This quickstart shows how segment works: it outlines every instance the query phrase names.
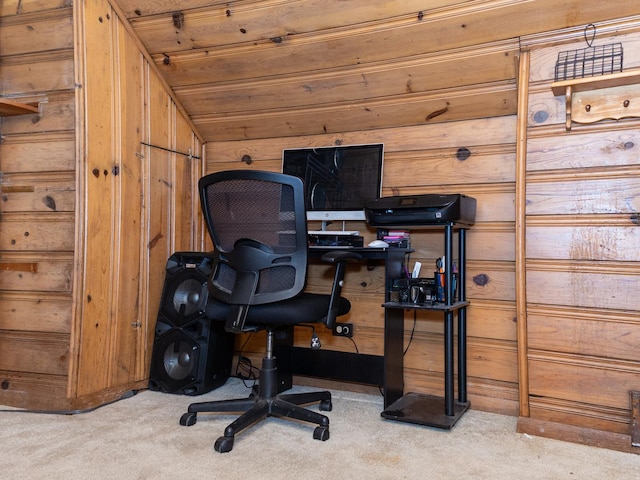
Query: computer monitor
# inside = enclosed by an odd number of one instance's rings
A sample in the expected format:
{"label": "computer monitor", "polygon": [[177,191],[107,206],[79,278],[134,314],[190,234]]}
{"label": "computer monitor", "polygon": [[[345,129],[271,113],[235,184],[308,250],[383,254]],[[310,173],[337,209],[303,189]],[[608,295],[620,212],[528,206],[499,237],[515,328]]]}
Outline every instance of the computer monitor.
{"label": "computer monitor", "polygon": [[358,145],[314,147],[283,150],[282,172],[302,179],[306,189],[305,197],[308,220],[323,221],[323,231],[327,223],[334,221],[365,220],[364,209],[364,200],[381,197],[384,152],[383,144],[370,144],[368,145]]}

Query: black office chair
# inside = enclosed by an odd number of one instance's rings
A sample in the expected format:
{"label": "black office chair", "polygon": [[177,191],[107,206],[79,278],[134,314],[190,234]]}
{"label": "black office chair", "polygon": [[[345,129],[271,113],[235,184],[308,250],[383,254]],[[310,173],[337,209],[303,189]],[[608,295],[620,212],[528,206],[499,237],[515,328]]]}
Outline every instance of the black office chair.
{"label": "black office chair", "polygon": [[299,420],[317,424],[312,437],[322,441],[329,439],[329,419],[325,415],[306,409],[302,405],[318,402],[320,411],[332,411],[331,393],[326,391],[292,394],[277,394],[276,361],[274,354],[274,331],[303,323],[323,323],[332,330],[337,316],[349,313],[350,303],[340,296],[347,259],[359,256],[344,250],[323,255],[323,260],[335,264],[334,284],[330,295],[303,292],[307,269],[307,232],[303,182],[296,177],[272,172],[238,170],[219,172],[202,177],[199,182],[201,204],[207,226],[214,244],[213,270],[209,282],[209,299],[206,309],[207,318],[224,322],[227,331],[242,332],[266,329],[267,334],[266,353],[262,363],[257,392],[244,399],[192,403],[180,420],[181,425],[190,426],[196,423],[198,412],[245,412],[225,428],[224,434],[215,443],[215,451],[226,452],[232,450],[236,433],[270,416]]}

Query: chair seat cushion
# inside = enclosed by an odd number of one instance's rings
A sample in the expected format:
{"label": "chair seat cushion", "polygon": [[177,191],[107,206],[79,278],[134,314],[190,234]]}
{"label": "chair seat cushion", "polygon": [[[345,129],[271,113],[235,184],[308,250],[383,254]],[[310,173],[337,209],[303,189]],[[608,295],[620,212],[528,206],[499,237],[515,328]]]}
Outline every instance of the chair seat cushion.
{"label": "chair seat cushion", "polygon": [[[274,303],[250,306],[245,325],[265,326],[292,325],[303,323],[325,322],[329,306],[330,296],[321,294],[303,293],[295,297]],[[214,320],[225,321],[230,312],[231,305],[210,297],[206,309],[206,316]],[[351,305],[347,299],[340,297],[337,316],[343,315],[349,312]]]}

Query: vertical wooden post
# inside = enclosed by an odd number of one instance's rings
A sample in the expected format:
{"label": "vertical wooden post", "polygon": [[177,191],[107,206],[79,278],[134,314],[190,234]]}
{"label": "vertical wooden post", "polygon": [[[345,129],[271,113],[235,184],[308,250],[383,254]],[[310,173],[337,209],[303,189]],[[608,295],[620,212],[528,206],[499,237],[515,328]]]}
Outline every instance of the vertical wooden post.
{"label": "vertical wooden post", "polygon": [[515,202],[516,216],[515,220],[516,248],[515,266],[516,270],[516,309],[519,391],[519,416],[530,417],[529,399],[528,372],[527,322],[526,313],[526,253],[525,249],[526,241],[525,229],[526,217],[526,164],[527,142],[528,106],[528,90],[530,62],[530,51],[522,51],[519,64],[518,87],[518,109],[516,141],[516,183]]}
{"label": "vertical wooden post", "polygon": [[631,442],[632,446],[636,447],[640,447],[640,391],[630,391],[631,403],[632,418],[631,429]]}

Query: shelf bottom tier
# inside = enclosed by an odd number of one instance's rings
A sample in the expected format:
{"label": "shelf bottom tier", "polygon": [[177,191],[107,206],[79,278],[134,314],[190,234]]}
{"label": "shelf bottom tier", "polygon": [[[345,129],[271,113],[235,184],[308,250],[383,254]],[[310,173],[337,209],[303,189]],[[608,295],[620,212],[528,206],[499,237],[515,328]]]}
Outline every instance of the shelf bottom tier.
{"label": "shelf bottom tier", "polygon": [[416,393],[408,393],[396,401],[381,413],[381,417],[393,420],[445,429],[451,429],[469,407],[470,402],[454,402],[454,415],[450,416],[445,414],[445,402],[443,397]]}

